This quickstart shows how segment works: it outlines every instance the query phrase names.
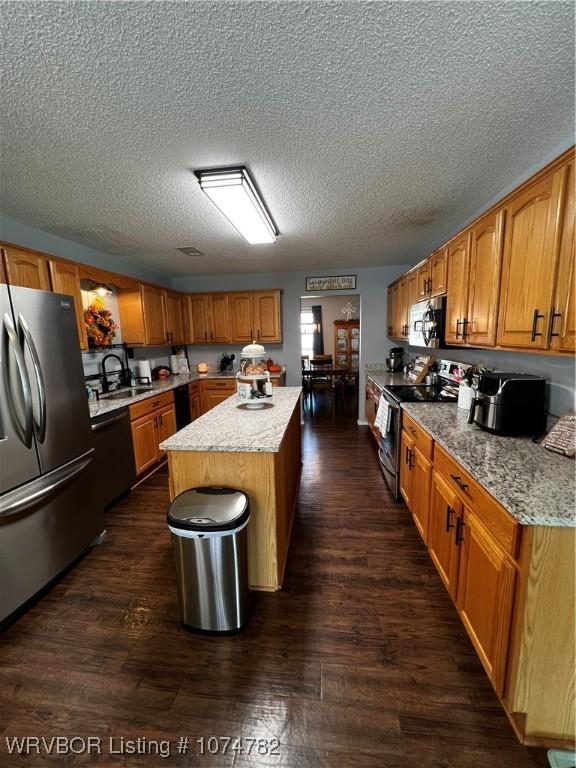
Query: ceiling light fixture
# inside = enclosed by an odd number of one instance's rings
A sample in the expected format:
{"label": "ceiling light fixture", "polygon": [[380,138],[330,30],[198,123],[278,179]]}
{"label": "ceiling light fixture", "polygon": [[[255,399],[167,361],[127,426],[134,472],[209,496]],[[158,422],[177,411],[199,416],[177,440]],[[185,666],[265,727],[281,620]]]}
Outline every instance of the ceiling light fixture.
{"label": "ceiling light fixture", "polygon": [[276,226],[245,166],[234,167],[201,170],[193,171],[197,177],[201,188],[223,214],[244,238],[251,244],[275,243],[278,233]]}

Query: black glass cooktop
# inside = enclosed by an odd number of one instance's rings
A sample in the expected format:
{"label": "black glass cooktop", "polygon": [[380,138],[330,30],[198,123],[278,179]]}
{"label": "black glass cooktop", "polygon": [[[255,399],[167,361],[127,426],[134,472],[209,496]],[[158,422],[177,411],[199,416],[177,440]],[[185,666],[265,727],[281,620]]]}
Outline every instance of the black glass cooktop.
{"label": "black glass cooktop", "polygon": [[403,402],[457,402],[457,394],[446,389],[431,385],[414,385],[410,386],[402,385],[392,385],[385,388],[396,400]]}

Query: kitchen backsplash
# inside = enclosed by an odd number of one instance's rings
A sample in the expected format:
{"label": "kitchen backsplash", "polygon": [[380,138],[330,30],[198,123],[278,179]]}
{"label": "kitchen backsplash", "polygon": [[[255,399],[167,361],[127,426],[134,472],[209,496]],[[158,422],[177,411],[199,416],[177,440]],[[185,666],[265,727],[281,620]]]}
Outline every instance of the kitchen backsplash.
{"label": "kitchen backsplash", "polygon": [[[462,349],[453,348],[442,350],[433,350],[434,356],[472,364],[483,362],[489,369],[511,372],[524,372],[542,376],[546,378],[548,383],[548,411],[550,415],[558,417],[576,408],[575,373],[574,360],[570,357],[539,355],[495,350],[475,349]],[[420,354],[430,354],[430,350],[413,347],[406,347],[411,357]]]}

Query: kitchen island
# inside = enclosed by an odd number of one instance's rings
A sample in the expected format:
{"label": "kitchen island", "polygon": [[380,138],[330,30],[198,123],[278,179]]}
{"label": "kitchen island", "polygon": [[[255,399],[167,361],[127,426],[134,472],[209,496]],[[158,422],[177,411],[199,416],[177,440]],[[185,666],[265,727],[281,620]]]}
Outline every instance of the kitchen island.
{"label": "kitchen island", "polygon": [[159,445],[168,455],[171,500],[187,489],[202,486],[229,486],[245,491],[250,499],[251,516],[248,528],[248,563],[250,587],[257,590],[278,591],[282,584],[299,484],[301,468],[301,387],[275,388],[273,400],[258,410],[249,410],[232,396]]}

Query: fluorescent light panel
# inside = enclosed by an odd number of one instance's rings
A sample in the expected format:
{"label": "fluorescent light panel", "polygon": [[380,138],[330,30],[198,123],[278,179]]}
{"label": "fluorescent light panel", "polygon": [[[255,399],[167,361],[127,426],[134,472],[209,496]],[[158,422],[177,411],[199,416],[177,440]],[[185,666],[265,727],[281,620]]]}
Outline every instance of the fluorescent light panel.
{"label": "fluorescent light panel", "polygon": [[241,166],[236,168],[232,168],[195,171],[201,188],[223,214],[244,238],[251,244],[275,243],[278,232],[273,221],[257,191],[245,167]]}

